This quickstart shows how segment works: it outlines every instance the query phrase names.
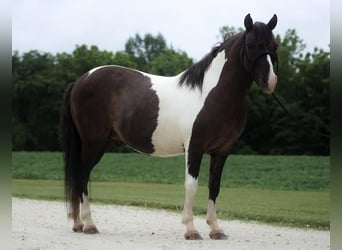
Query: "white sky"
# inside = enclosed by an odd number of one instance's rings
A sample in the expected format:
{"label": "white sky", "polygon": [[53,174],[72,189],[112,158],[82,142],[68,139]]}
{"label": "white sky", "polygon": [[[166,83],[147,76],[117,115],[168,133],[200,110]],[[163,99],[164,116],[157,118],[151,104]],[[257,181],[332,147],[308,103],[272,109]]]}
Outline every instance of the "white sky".
{"label": "white sky", "polygon": [[243,27],[244,16],[250,12],[254,21],[261,21],[267,23],[275,13],[278,17],[278,24],[274,31],[275,34],[279,34],[283,37],[287,29],[295,28],[299,36],[307,45],[307,50],[311,52],[315,46],[329,51],[330,37],[330,1],[326,0],[234,0],[119,0],[12,0],[12,51],[17,50],[22,53],[34,49],[55,54],[59,52],[72,52],[77,44],[97,45],[100,50],[118,51],[123,50],[126,40],[137,33],[141,35],[148,33],[155,35],[159,32],[164,36],[168,44],[177,49],[183,50],[191,57],[198,60],[207,53],[214,44],[218,42],[219,28],[225,25]]}

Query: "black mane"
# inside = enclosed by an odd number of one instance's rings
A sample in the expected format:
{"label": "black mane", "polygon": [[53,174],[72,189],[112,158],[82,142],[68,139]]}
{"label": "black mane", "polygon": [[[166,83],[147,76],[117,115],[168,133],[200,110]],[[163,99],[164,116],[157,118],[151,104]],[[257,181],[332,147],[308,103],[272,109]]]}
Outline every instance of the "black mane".
{"label": "black mane", "polygon": [[193,65],[187,70],[183,73],[178,84],[181,86],[185,84],[187,86],[193,89],[198,86],[201,90],[202,89],[203,81],[205,72],[213,60],[217,55],[220,50],[222,50],[222,43],[221,43],[212,48],[212,49],[209,53],[198,62]]}

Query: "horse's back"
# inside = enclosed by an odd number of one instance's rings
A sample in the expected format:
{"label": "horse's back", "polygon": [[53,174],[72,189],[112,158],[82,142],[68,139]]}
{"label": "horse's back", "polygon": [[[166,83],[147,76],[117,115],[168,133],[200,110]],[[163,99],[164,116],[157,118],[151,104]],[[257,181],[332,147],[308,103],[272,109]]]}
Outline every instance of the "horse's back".
{"label": "horse's back", "polygon": [[81,137],[92,139],[98,131],[106,133],[107,139],[113,139],[129,145],[139,151],[147,153],[152,153],[154,149],[150,139],[157,125],[158,109],[158,99],[151,87],[150,79],[140,72],[126,68],[117,66],[104,66],[92,70],[82,76],[79,80],[75,82],[72,94],[72,112]]}

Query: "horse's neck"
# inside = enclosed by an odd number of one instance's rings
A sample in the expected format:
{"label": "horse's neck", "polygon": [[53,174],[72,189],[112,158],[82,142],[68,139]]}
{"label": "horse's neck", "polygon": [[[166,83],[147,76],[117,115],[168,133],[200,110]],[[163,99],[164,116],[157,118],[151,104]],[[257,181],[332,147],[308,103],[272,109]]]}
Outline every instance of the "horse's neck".
{"label": "horse's neck", "polygon": [[206,72],[204,76],[202,90],[202,94],[206,96],[214,87],[216,87],[219,82],[224,66],[227,61],[226,54],[224,50],[220,52],[219,52],[210,65],[206,71]]}
{"label": "horse's neck", "polygon": [[232,97],[237,98],[244,100],[244,96],[246,95],[247,91],[251,86],[252,80],[250,76],[246,71],[241,61],[240,54],[241,45],[241,41],[242,37],[238,37],[231,40],[227,46],[232,47],[228,50],[222,50],[213,60],[211,64],[207,70],[204,77],[203,88],[202,90],[203,94],[207,94],[215,87],[223,98],[222,101],[229,101]]}

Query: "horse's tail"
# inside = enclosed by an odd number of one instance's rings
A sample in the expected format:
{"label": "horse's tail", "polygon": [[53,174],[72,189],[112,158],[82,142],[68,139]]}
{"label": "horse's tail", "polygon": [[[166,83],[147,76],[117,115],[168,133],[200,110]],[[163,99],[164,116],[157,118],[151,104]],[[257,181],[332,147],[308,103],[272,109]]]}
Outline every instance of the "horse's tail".
{"label": "horse's tail", "polygon": [[64,184],[65,198],[66,202],[69,206],[68,209],[70,209],[68,214],[70,218],[77,219],[79,212],[79,207],[82,190],[83,181],[82,177],[81,156],[81,142],[80,137],[76,128],[73,120],[71,114],[70,98],[72,89],[74,85],[72,82],[68,87],[65,94],[64,99],[64,103],[61,114],[60,127],[60,139],[64,154]]}

